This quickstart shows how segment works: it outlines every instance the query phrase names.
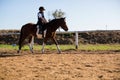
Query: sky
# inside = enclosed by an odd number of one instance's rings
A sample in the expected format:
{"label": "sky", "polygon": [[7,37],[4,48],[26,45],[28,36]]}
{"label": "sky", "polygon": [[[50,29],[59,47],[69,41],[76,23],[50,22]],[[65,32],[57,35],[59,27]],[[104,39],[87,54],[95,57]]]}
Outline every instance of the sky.
{"label": "sky", "polygon": [[39,10],[38,10],[40,6],[44,6],[46,10],[45,11],[45,16],[48,21],[49,17],[51,19],[53,19],[52,14],[56,9],[61,9],[64,13],[65,11],[66,22],[69,29],[69,31],[78,31],[95,30],[120,30],[120,0],[0,0],[0,30],[5,29],[21,29],[22,25],[23,25],[30,22],[35,23],[37,22],[37,14]]}

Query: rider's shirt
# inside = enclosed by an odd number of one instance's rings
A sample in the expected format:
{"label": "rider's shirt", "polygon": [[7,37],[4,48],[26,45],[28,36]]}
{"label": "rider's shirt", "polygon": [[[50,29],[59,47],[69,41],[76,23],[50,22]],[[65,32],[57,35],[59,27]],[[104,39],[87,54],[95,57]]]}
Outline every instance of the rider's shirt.
{"label": "rider's shirt", "polygon": [[44,18],[44,13],[42,12],[38,12],[38,18]]}
{"label": "rider's shirt", "polygon": [[44,13],[42,12],[38,12],[38,20],[40,24],[45,24],[47,22],[44,16]]}

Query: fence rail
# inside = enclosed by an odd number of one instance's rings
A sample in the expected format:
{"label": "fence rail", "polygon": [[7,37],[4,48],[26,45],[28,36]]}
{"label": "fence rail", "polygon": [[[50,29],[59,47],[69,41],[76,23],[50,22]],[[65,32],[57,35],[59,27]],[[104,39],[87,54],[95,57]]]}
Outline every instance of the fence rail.
{"label": "fence rail", "polygon": [[20,35],[20,33],[1,33],[0,35]]}

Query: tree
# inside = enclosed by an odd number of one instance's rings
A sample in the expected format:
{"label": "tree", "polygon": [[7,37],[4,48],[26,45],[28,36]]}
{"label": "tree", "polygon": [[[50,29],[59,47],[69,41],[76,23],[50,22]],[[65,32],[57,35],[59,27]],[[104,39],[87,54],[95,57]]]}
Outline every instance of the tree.
{"label": "tree", "polygon": [[64,17],[65,13],[65,11],[64,13],[61,9],[57,10],[57,8],[52,14],[55,19]]}

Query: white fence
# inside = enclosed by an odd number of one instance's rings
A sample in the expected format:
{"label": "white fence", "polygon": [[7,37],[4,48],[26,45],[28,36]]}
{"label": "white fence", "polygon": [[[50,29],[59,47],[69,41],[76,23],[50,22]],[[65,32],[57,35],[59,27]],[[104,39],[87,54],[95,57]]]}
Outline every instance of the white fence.
{"label": "white fence", "polygon": [[79,37],[79,34],[78,36],[79,31],[70,31],[66,32],[56,32],[56,34],[66,34],[75,33],[75,48],[78,49],[79,45],[79,39],[78,41]]}

